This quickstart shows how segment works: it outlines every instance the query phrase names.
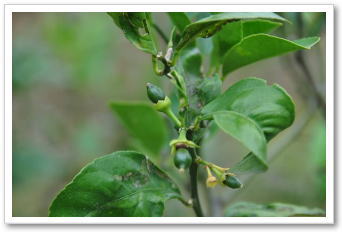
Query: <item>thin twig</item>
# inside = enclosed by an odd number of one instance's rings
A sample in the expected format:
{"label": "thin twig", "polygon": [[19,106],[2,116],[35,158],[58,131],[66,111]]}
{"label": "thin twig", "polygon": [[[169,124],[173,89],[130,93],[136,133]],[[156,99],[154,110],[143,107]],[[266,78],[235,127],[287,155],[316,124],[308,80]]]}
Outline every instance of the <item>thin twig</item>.
{"label": "thin twig", "polygon": [[[204,215],[201,206],[198,191],[198,164],[196,161],[195,163],[196,157],[200,156],[200,149],[198,148],[189,149],[189,150],[192,157],[193,161],[189,169],[190,179],[191,197],[194,211],[195,211],[196,216],[201,217],[205,216]],[[190,140],[193,140],[193,131],[188,131],[188,136]],[[197,144],[200,145],[202,141],[196,141]]]}
{"label": "thin twig", "polygon": [[[199,198],[198,192],[197,175],[198,165],[196,162],[192,162],[192,163],[189,170],[190,176],[191,193],[191,197],[193,202],[193,208],[196,214],[196,216],[201,217],[203,217],[204,216],[202,210]],[[190,152],[191,155],[193,159],[194,161],[197,155],[197,149],[191,149]]]}

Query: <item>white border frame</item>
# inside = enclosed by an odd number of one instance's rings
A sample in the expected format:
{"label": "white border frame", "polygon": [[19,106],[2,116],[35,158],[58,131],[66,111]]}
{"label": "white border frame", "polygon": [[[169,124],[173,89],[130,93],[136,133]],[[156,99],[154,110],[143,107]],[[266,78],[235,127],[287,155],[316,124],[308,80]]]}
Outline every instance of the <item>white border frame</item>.
{"label": "white border frame", "polygon": [[[94,4],[82,5],[73,4],[67,5],[45,5],[41,4],[33,5],[23,5],[7,4],[4,10],[4,27],[5,35],[4,39],[5,53],[4,59],[5,63],[5,76],[4,80],[5,94],[5,154],[4,158],[5,172],[5,223],[8,224],[333,224],[334,222],[334,10],[333,5],[238,5],[206,4],[198,5],[186,4],[182,5],[178,4],[171,4],[159,5],[155,4],[138,5],[98,5]],[[245,218],[235,217],[165,217],[157,218],[125,217],[89,217],[85,218],[81,217],[64,218],[34,217],[12,217],[12,80],[12,12],[89,12],[128,11],[137,12],[146,10],[147,5],[149,12],[179,12],[183,11],[192,12],[263,12],[267,11],[272,12],[326,12],[326,136],[326,217],[249,217]]]}

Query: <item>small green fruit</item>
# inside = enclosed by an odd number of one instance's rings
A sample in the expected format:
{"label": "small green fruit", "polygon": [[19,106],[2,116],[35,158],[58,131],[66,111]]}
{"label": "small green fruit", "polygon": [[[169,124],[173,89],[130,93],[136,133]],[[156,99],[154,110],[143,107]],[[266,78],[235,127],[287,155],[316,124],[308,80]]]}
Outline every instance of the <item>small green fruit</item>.
{"label": "small green fruit", "polygon": [[237,177],[229,175],[227,175],[225,179],[222,183],[227,186],[234,189],[241,188],[243,185]]}
{"label": "small green fruit", "polygon": [[156,104],[159,101],[161,101],[165,99],[166,97],[163,91],[163,90],[156,86],[150,83],[147,83],[147,93],[148,97],[152,102]]}
{"label": "small green fruit", "polygon": [[174,158],[174,163],[177,168],[181,170],[183,170],[189,168],[192,162],[192,158],[187,149],[183,148],[181,148],[177,150],[175,155]]}

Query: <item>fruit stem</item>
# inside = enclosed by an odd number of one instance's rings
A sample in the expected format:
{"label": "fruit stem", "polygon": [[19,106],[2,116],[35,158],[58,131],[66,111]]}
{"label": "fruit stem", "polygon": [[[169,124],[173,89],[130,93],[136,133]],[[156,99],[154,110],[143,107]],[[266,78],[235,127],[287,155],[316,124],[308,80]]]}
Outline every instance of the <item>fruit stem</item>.
{"label": "fruit stem", "polygon": [[165,111],[165,114],[168,116],[174,121],[178,128],[180,128],[182,125],[180,121],[175,115],[172,111],[170,107]]}
{"label": "fruit stem", "polygon": [[228,168],[223,168],[212,163],[204,160],[200,157],[198,155],[195,159],[195,163],[196,161],[197,163],[202,165],[207,166],[212,169],[215,169],[219,171],[224,173],[225,172],[230,169]]}

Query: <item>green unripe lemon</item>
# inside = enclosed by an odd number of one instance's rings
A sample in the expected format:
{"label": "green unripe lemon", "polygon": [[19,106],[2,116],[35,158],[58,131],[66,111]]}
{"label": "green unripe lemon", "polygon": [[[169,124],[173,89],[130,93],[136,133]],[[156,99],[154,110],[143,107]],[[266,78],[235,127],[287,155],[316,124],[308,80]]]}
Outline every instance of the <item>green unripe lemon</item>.
{"label": "green unripe lemon", "polygon": [[174,163],[177,168],[183,170],[189,168],[192,162],[192,158],[187,149],[183,148],[181,148],[177,150],[175,155],[174,158]]}
{"label": "green unripe lemon", "polygon": [[163,90],[156,86],[150,83],[147,83],[147,95],[150,100],[154,103],[158,103],[156,102],[164,100],[166,96],[165,95],[163,91]]}
{"label": "green unripe lemon", "polygon": [[241,188],[243,186],[239,179],[237,177],[233,176],[227,175],[224,181],[223,180],[223,184],[224,184],[229,187],[234,189]]}

